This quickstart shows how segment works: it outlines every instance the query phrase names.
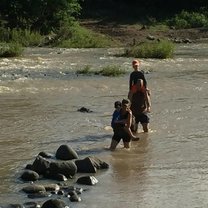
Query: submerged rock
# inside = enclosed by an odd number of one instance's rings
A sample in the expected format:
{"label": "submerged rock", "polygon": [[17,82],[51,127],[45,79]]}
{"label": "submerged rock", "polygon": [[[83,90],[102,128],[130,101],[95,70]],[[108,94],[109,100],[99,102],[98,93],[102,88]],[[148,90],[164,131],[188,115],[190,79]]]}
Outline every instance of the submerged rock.
{"label": "submerged rock", "polygon": [[81,107],[81,108],[77,110],[77,111],[85,113],[89,113],[93,112],[93,111],[85,107]]}

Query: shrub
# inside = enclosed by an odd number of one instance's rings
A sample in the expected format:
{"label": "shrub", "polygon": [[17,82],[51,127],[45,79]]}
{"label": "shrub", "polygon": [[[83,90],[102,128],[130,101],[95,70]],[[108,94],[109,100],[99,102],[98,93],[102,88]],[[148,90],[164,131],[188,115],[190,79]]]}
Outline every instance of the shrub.
{"label": "shrub", "polygon": [[124,57],[125,56],[129,57],[146,58],[158,58],[160,59],[169,58],[173,56],[174,49],[174,45],[172,42],[164,40],[157,42],[145,42],[138,45],[134,46],[130,48],[125,49]]}
{"label": "shrub", "polygon": [[13,57],[21,55],[23,51],[23,49],[21,45],[17,43],[0,43],[0,57]]}
{"label": "shrub", "polygon": [[23,46],[35,46],[39,45],[42,41],[43,40],[43,36],[42,36],[37,32],[33,32],[29,30],[13,29],[8,28],[6,29],[0,28],[0,41],[3,42],[13,42],[21,44]]}
{"label": "shrub", "polygon": [[87,65],[87,66],[84,67],[84,69],[77,70],[76,73],[77,74],[92,74],[93,73],[90,68],[91,67]]}
{"label": "shrub", "polygon": [[114,77],[122,75],[126,73],[127,72],[123,69],[121,69],[117,66],[107,66],[105,67],[95,74],[99,74],[105,76],[109,76]]}
{"label": "shrub", "polygon": [[58,47],[69,48],[101,48],[118,46],[120,44],[109,37],[108,36],[97,33],[90,30],[82,27],[77,24],[75,24],[67,27],[61,28],[58,36],[61,37],[59,41],[60,42],[58,42],[54,44]]}
{"label": "shrub", "polygon": [[182,28],[189,28],[204,27],[208,26],[208,17],[206,13],[202,14],[204,13],[192,12],[183,11],[179,14],[175,15],[175,17],[171,19],[168,23],[170,25],[174,26],[179,29]]}
{"label": "shrub", "polygon": [[23,45],[24,46],[35,46],[39,45],[42,41],[43,40],[43,36],[39,35],[41,34],[37,32],[33,32],[29,30],[22,30],[15,29],[11,30],[11,38],[13,42],[17,42]]}
{"label": "shrub", "polygon": [[118,66],[113,65],[111,66],[106,66],[102,68],[102,69],[98,71],[94,70],[91,70],[89,66],[87,66],[83,69],[79,70],[77,70],[76,74],[93,75],[99,75],[113,77],[119,76],[125,74],[126,72],[125,70],[118,67]]}

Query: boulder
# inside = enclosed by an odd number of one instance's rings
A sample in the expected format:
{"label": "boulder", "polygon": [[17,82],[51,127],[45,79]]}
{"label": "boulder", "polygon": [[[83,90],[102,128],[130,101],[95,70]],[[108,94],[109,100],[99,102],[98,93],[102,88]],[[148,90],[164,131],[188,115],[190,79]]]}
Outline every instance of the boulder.
{"label": "boulder", "polygon": [[37,172],[30,170],[26,170],[26,172],[25,170],[21,176],[21,180],[22,179],[25,181],[35,181],[39,179],[39,174]]}
{"label": "boulder", "polygon": [[77,172],[82,173],[96,173],[97,171],[97,169],[94,165],[92,161],[89,157],[84,158],[86,159],[76,160],[75,163],[77,167]]}
{"label": "boulder", "polygon": [[50,165],[50,161],[46,160],[46,159],[39,155],[39,157],[38,155],[32,165],[31,169],[39,174],[45,174],[48,169],[49,169]]}
{"label": "boulder", "polygon": [[73,161],[67,161],[61,162],[57,161],[59,162],[51,162],[50,165],[49,171],[50,175],[53,175],[62,174],[68,178],[70,178],[76,174],[77,172],[77,167]]}
{"label": "boulder", "polygon": [[42,185],[30,184],[32,185],[29,185],[25,187],[24,186],[22,190],[24,191],[24,192],[29,194],[33,193],[46,192],[46,190],[44,186]]}
{"label": "boulder", "polygon": [[32,199],[41,198],[49,197],[53,194],[46,192],[40,192],[38,193],[34,193],[28,194],[28,198]]}
{"label": "boulder", "polygon": [[67,206],[66,206],[65,202],[61,200],[57,199],[51,199],[47,201],[43,203],[44,204],[40,207],[43,208],[68,208],[66,207],[70,208]]}
{"label": "boulder", "polygon": [[90,160],[93,162],[94,166],[98,169],[108,169],[109,167],[109,165],[105,162],[94,156],[89,156]]}
{"label": "boulder", "polygon": [[44,158],[52,158],[52,155],[43,151],[38,154],[38,155],[42,156]]}
{"label": "boulder", "polygon": [[81,197],[79,197],[76,191],[72,191],[67,194],[71,197],[69,197],[71,202],[80,202],[81,201]]}
{"label": "boulder", "polygon": [[81,107],[81,108],[77,110],[77,111],[85,113],[89,113],[93,112],[93,111],[85,107]]}
{"label": "boulder", "polygon": [[36,208],[41,206],[39,205],[38,202],[31,201],[29,202],[25,202],[24,205],[25,208]]}
{"label": "boulder", "polygon": [[84,176],[79,178],[78,178],[77,182],[78,184],[89,185],[94,185],[98,183],[98,180],[93,176]]}
{"label": "boulder", "polygon": [[90,156],[88,157],[87,157],[81,160],[80,158],[80,160],[76,160],[75,163],[77,167],[77,172],[82,173],[96,173],[97,171],[97,169],[105,169],[109,168],[109,165],[103,161],[102,161],[96,157]]}
{"label": "boulder", "polygon": [[56,154],[56,158],[62,160],[69,160],[78,159],[78,155],[75,150],[74,150],[70,147],[67,145],[62,145],[57,149]]}
{"label": "boulder", "polygon": [[10,204],[8,208],[24,208],[24,206],[20,204]]}
{"label": "boulder", "polygon": [[47,192],[48,191],[56,191],[60,190],[60,186],[57,184],[48,184],[44,185],[44,186]]}

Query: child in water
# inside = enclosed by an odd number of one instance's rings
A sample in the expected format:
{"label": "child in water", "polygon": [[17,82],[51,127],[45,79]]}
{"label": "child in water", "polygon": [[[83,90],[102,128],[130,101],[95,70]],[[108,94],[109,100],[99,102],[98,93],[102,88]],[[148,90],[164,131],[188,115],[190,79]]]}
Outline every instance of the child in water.
{"label": "child in water", "polygon": [[133,134],[131,130],[132,121],[133,116],[131,111],[130,108],[130,102],[128,99],[124,99],[123,98],[122,103],[120,101],[116,101],[114,104],[115,109],[112,118],[111,123],[114,133],[111,144],[110,150],[115,150],[116,147],[122,138],[123,139],[124,147],[126,148],[130,148],[130,141],[133,140],[139,140],[139,138],[134,135]]}

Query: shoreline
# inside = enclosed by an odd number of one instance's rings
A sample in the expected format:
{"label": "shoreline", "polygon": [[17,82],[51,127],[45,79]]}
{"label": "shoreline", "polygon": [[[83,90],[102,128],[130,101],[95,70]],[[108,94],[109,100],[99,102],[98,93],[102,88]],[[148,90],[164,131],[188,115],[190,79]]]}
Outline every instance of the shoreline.
{"label": "shoreline", "polygon": [[[123,47],[128,46],[134,45],[136,43],[140,43],[149,40],[153,39],[160,40],[158,39],[163,39],[178,40],[174,42],[176,43],[208,43],[208,29],[204,28],[177,29],[171,28],[158,28],[152,28],[147,26],[136,24],[121,24],[113,22],[108,22],[103,23],[95,20],[81,20],[80,25],[95,32],[97,32],[106,35],[115,40],[119,41]],[[186,40],[188,41],[183,41]]]}

